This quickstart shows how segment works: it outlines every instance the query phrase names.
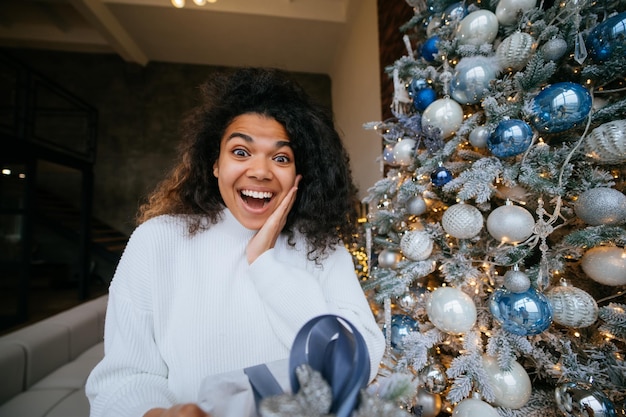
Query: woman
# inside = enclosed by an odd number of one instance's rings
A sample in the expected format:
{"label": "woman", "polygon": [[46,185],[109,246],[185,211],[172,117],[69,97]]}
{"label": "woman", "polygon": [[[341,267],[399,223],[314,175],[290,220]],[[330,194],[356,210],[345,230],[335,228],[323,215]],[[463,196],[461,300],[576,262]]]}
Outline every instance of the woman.
{"label": "woman", "polygon": [[329,114],[311,100],[300,87],[278,70],[247,68],[217,75],[202,86],[203,102],[187,117],[178,164],[139,210],[139,225],[130,239],[111,284],[105,329],[105,357],[93,370],[86,386],[93,416],[131,417],[206,416],[197,405],[199,385],[205,377],[287,358],[296,333],[311,318],[324,314],[338,314],[354,324],[366,339],[371,359],[371,379],[375,374],[384,349],[384,339],[357,280],[351,256],[342,244],[354,236],[354,191],[348,158]]}

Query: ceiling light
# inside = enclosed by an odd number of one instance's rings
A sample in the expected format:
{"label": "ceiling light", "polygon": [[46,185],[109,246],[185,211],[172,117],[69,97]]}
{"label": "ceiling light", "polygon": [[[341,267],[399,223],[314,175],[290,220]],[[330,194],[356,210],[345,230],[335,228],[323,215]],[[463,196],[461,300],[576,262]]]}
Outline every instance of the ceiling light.
{"label": "ceiling light", "polygon": [[198,6],[204,6],[206,4],[207,0],[193,0],[194,3]]}
{"label": "ceiling light", "polygon": [[171,0],[172,5],[177,8],[183,8],[185,5],[185,0]]}

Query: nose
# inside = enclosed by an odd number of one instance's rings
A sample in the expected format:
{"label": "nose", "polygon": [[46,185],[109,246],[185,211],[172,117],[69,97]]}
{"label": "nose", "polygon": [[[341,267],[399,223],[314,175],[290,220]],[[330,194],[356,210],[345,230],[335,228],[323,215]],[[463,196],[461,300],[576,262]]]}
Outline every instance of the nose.
{"label": "nose", "polygon": [[252,158],[247,173],[248,177],[257,179],[258,180],[268,180],[272,178],[272,173],[270,164],[271,162],[264,158]]}

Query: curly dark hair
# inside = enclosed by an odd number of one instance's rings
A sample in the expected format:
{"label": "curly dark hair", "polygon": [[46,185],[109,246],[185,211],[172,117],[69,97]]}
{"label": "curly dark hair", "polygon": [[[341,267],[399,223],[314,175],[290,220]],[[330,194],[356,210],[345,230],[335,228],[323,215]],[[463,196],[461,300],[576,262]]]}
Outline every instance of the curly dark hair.
{"label": "curly dark hair", "polygon": [[283,233],[287,233],[291,244],[296,231],[304,235],[310,247],[310,253],[322,254],[342,241],[346,243],[352,242],[355,235],[357,198],[349,164],[349,157],[335,128],[331,112],[317,103],[284,71],[267,68],[240,68],[216,73],[200,87],[202,102],[184,119],[182,141],[179,148],[179,160],[169,176],[159,184],[139,210],[138,224],[161,214],[185,215],[192,234],[217,222],[225,206],[219,191],[217,179],[213,174],[213,166],[219,155],[221,139],[228,125],[239,115],[253,113],[273,118],[285,128],[295,155],[296,172],[302,175],[294,205],[289,213]]}

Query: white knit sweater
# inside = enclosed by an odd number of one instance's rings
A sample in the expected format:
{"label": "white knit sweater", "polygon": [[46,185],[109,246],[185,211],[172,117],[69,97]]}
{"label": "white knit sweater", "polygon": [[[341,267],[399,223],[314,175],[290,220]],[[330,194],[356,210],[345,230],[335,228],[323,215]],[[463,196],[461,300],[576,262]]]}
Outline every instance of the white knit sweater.
{"label": "white knit sweater", "polygon": [[319,265],[307,260],[304,240],[300,239],[295,248],[288,245],[284,236],[279,237],[274,249],[267,251],[249,266],[246,257],[246,245],[255,232],[244,228],[228,210],[224,210],[222,221],[189,238],[185,223],[178,217],[162,216],[149,220],[137,228],[129,241],[110,287],[105,332],[105,357],[90,374],[86,388],[91,407],[91,417],[140,417],[150,408],[188,402],[197,402],[199,385],[206,376],[240,369],[249,366],[287,358],[297,331],[312,317],[330,313],[344,317],[360,330],[367,342],[372,364],[371,378],[375,374],[384,349],[384,337],[375,320],[355,274],[351,254],[341,245]]}

